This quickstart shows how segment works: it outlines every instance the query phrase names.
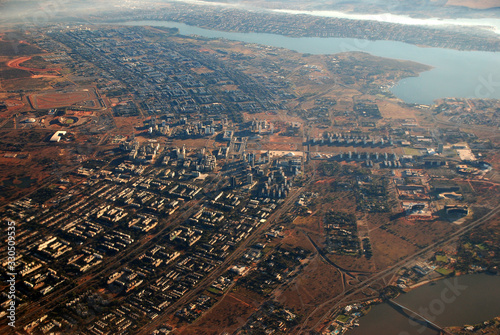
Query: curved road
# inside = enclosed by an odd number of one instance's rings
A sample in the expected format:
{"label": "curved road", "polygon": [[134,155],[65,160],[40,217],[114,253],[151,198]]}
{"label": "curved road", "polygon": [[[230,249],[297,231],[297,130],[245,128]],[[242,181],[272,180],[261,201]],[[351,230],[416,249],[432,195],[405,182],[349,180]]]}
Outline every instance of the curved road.
{"label": "curved road", "polygon": [[[342,293],[320,305],[308,315],[297,332],[297,334],[306,334],[315,329],[329,317],[339,306],[344,304],[353,296],[360,293],[365,289],[379,280],[398,271],[401,268],[440,246],[445,245],[460,237],[462,235],[479,226],[500,213],[500,205],[494,208],[494,209],[484,216],[472,222],[468,225],[460,228],[455,232],[437,242],[434,243],[396,263],[392,266],[361,282],[353,287],[347,292]],[[320,320],[313,325],[308,325],[309,320],[321,309],[332,303],[336,303],[326,311],[321,317]]]}

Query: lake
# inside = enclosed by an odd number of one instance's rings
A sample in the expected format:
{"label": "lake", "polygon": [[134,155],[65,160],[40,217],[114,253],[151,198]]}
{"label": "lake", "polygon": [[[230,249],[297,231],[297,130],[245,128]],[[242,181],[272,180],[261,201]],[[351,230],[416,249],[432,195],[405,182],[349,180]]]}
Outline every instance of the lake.
{"label": "lake", "polygon": [[500,53],[472,51],[461,51],[449,49],[420,47],[402,42],[390,41],[372,41],[349,38],[289,37],[275,34],[255,33],[239,33],[210,30],[171,21],[130,21],[122,24],[134,26],[143,26],[147,25],[178,28],[180,33],[184,35],[197,35],[210,38],[222,38],[250,43],[255,43],[294,50],[301,53],[320,54],[331,54],[349,51],[360,51],[369,53],[376,56],[413,61],[432,66],[432,70],[421,73],[419,77],[406,78],[398,82],[391,90],[397,97],[409,103],[431,104],[435,99],[449,97],[476,98],[491,98],[500,99]]}
{"label": "lake", "polygon": [[[476,324],[493,318],[500,315],[500,276],[484,274],[475,274],[441,280],[433,283],[424,285],[398,297],[396,301],[400,304],[417,312],[442,327],[453,326],[460,326],[468,324]],[[427,335],[438,335],[437,331],[413,324],[404,316],[387,304],[375,305],[370,312],[359,320],[359,327],[347,332],[347,335],[361,335],[365,334],[378,335],[416,335],[420,334]]]}

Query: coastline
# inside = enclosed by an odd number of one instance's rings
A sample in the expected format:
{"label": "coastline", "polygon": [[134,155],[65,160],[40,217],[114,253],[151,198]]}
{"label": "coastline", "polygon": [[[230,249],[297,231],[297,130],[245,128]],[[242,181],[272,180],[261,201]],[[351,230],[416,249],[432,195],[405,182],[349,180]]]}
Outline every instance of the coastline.
{"label": "coastline", "polygon": [[[337,334],[349,334],[349,331],[358,326],[360,320],[371,312],[374,306],[382,305],[388,303],[382,300],[375,299],[369,300],[369,304],[363,307],[361,312],[351,314],[351,318],[349,320],[349,324],[342,324],[342,331]],[[480,272],[468,273],[460,273],[454,276],[444,276],[432,279],[425,280],[414,284],[403,290],[389,299],[396,299],[402,295],[410,292],[420,287],[433,283],[452,278],[462,277],[468,275],[490,274],[494,276],[500,276],[500,274],[492,274],[487,271],[478,271]],[[471,324],[472,323],[464,323],[464,324],[449,326],[444,326],[443,329],[461,329]],[[336,317],[342,315],[346,306],[353,305],[349,304],[337,310],[335,314]],[[490,319],[484,320],[484,324],[494,320],[500,318],[500,315]],[[329,325],[338,324],[338,320],[334,318]],[[393,284],[387,287],[394,285]]]}

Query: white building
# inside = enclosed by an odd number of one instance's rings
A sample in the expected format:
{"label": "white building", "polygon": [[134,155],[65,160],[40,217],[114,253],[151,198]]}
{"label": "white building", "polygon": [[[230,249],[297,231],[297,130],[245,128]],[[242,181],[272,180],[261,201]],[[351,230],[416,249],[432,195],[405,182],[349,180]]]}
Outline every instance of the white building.
{"label": "white building", "polygon": [[61,138],[61,136],[65,135],[68,132],[64,131],[58,131],[50,138],[50,142],[59,142]]}

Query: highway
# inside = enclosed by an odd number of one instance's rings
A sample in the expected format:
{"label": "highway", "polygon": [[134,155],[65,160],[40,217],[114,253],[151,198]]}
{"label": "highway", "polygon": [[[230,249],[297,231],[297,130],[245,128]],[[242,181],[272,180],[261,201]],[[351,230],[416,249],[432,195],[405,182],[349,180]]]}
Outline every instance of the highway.
{"label": "highway", "polygon": [[[425,255],[425,254],[450,243],[471,230],[479,226],[500,213],[500,204],[484,216],[459,229],[448,236],[422,249],[400,261],[388,268],[351,287],[348,291],[342,293],[320,305],[307,316],[296,333],[299,334],[306,334],[318,327],[335,313],[336,309],[341,306],[349,303],[349,299],[360,293],[371,285],[389,275],[396,273],[399,269],[408,265]],[[319,321],[312,325],[308,325],[311,318],[321,310],[332,304],[334,305],[328,307],[328,311],[321,316]]]}
{"label": "highway", "polygon": [[198,209],[198,200],[187,202],[178,210],[177,215],[170,217],[159,232],[147,239],[143,238],[128,247],[126,251],[106,259],[98,269],[86,275],[84,280],[80,281],[72,288],[68,285],[61,287],[61,288],[21,309],[18,312],[17,324],[21,327],[56,308],[60,303],[66,299],[71,292],[79,292],[94,283],[98,282],[107,276],[113,271],[121,266],[124,261],[132,260],[153,245],[156,237],[160,236],[168,230],[172,228],[172,223],[181,224]]}
{"label": "highway", "polygon": [[[186,211],[179,210],[177,215],[170,217],[161,230],[150,238],[137,241],[134,245],[130,246],[125,253],[114,256],[105,261],[99,269],[92,273],[72,288],[65,286],[30,305],[19,310],[18,325],[22,327],[34,319],[48,313],[59,305],[72,292],[78,293],[97,282],[120,266],[124,262],[128,262],[149,248],[156,238],[164,234],[166,230],[171,228],[173,223],[180,224],[198,208],[199,201],[191,201],[182,206]],[[455,232],[440,240],[420,250],[391,266],[350,287],[346,285],[343,292],[316,307],[312,312],[308,314],[296,334],[305,334],[317,328],[335,313],[337,308],[352,301],[353,297],[388,276],[393,276],[400,268],[408,265],[428,253],[457,239],[464,234],[486,222],[500,213],[500,205],[495,207],[486,215],[464,226],[460,226]],[[248,247],[257,241],[264,232],[284,214],[290,210],[297,198],[304,190],[306,186],[294,189],[277,210],[245,240],[237,248],[220,266],[200,282],[195,289],[188,292],[181,298],[166,309],[155,319],[138,330],[137,334],[149,334],[155,329],[168,321],[172,313],[200,294],[217,278],[224,273],[231,264],[242,256]],[[345,269],[338,266],[329,260],[311,238],[306,234],[322,259],[341,272],[342,276],[346,274],[352,277],[361,274],[366,275],[370,274]],[[221,182],[223,174],[219,173],[214,181],[216,186]],[[312,319],[318,320],[318,315],[320,320],[311,325]],[[4,331],[3,326],[0,331]]]}
{"label": "highway", "polygon": [[260,237],[262,232],[266,230],[283,214],[287,212],[294,203],[299,195],[304,191],[304,186],[293,191],[276,211],[268,218],[266,222],[262,224],[244,241],[236,249],[221,265],[198,284],[196,289],[193,289],[188,292],[181,298],[167,308],[156,318],[154,320],[138,330],[137,334],[144,335],[149,334],[160,326],[168,321],[171,314],[195,297],[203,293],[206,288],[210,286],[212,282],[222,275],[233,262],[243,256],[248,246],[254,244]]}

